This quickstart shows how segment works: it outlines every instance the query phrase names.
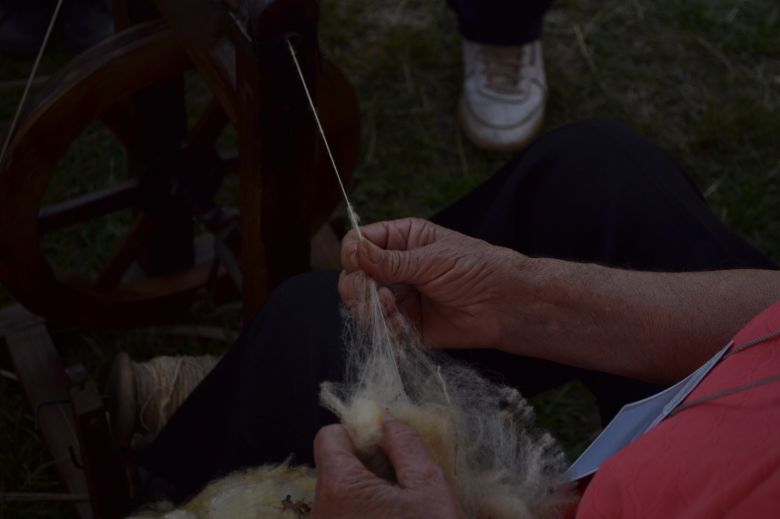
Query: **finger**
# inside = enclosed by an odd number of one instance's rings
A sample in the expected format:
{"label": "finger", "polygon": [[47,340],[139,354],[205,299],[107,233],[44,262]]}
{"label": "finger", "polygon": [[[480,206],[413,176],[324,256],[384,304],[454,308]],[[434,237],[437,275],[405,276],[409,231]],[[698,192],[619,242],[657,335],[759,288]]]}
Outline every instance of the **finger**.
{"label": "finger", "polygon": [[352,442],[345,428],[340,423],[326,426],[319,430],[314,440],[314,457],[316,466],[319,471],[319,477],[326,481],[332,480],[336,481],[341,480],[345,474],[356,475],[370,473],[358,459]]}
{"label": "finger", "polygon": [[431,252],[425,247],[409,250],[385,250],[366,240],[359,244],[357,250],[357,259],[359,267],[371,277],[381,284],[415,284],[425,282],[426,253]]}
{"label": "finger", "polygon": [[395,294],[387,287],[378,287],[378,296],[380,304],[382,311],[385,316],[390,317],[396,314],[398,310],[395,299]]}
{"label": "finger", "polygon": [[402,488],[414,488],[422,478],[427,479],[434,477],[443,477],[440,469],[432,458],[422,438],[416,430],[394,418],[386,415],[383,422],[383,433],[382,448],[395,470],[397,481]]}
{"label": "finger", "polygon": [[363,237],[381,248],[388,248],[392,239],[393,241],[397,241],[402,235],[397,228],[396,220],[391,220],[389,221],[381,221],[361,226],[360,230]]}
{"label": "finger", "polygon": [[[393,292],[393,301],[397,312],[392,316],[403,320],[408,324],[418,327],[417,333],[422,334],[422,329],[419,329],[422,323],[422,318],[420,310],[420,294],[414,287],[407,285],[395,285],[388,287]],[[401,330],[401,327],[396,330]]]}
{"label": "finger", "polygon": [[429,221],[413,218],[401,219],[374,223],[361,227],[360,231],[364,239],[362,241],[356,230],[350,230],[341,242],[340,257],[342,266],[348,273],[363,267],[359,259],[359,250],[365,241],[381,250],[400,251],[411,250],[428,245],[436,241],[439,227]]}
{"label": "finger", "polygon": [[436,240],[440,227],[427,220],[416,218],[404,218],[400,219],[379,222],[361,227],[361,232],[366,239],[383,249],[394,250],[404,250],[424,246]]}
{"label": "finger", "polygon": [[338,290],[343,302],[350,310],[353,314],[356,312],[364,315],[370,310],[371,304],[369,284],[374,282],[369,279],[364,271],[359,270],[351,273],[342,272],[339,279]]}
{"label": "finger", "polygon": [[[373,301],[371,295],[369,283],[373,283],[362,270],[351,273],[341,272],[338,288],[343,302],[347,307],[353,319],[358,323],[365,326],[369,326],[375,318],[373,311]],[[381,296],[381,288],[379,302],[383,313],[387,315],[395,309],[392,293],[390,293],[390,300]]]}
{"label": "finger", "polygon": [[342,268],[348,272],[353,272],[359,268],[357,261],[357,249],[360,239],[356,231],[352,228],[344,237],[341,242],[340,257]]}
{"label": "finger", "polygon": [[360,227],[360,235],[356,229],[350,229],[341,241],[340,257],[342,268],[348,272],[352,272],[360,268],[357,261],[357,249],[360,242],[366,240],[370,241],[379,247],[386,248],[389,241],[388,235],[392,226],[387,222],[379,222]]}
{"label": "finger", "polygon": [[341,271],[338,283],[338,292],[343,302],[349,307],[350,307],[361,298],[365,290],[364,285],[366,280],[365,273],[359,270],[354,272],[349,273],[345,271]]}
{"label": "finger", "polygon": [[[391,248],[403,250],[407,249],[407,238],[411,225],[411,219],[395,220],[378,222],[359,227],[364,239],[383,249]],[[361,237],[355,229],[351,229],[344,237],[341,244],[340,256],[342,267],[349,272],[359,269],[356,256],[358,246],[361,241]]]}

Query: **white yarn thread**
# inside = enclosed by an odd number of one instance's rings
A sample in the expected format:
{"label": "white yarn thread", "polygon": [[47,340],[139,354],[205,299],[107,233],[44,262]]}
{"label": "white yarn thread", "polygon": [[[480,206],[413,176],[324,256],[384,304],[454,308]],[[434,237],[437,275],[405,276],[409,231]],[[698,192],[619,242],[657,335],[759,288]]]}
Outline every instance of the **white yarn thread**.
{"label": "white yarn thread", "polygon": [[2,151],[0,151],[0,165],[2,165],[4,159],[23,107],[37,72],[37,70],[43,55],[63,2],[63,0],[58,0],[43,40],[39,50],[32,69],[27,81],[23,94],[8,130],[3,146]]}
{"label": "white yarn thread", "polygon": [[364,239],[359,228],[359,219],[350,201],[330,147],[316,108],[307,85],[293,45],[288,37],[287,41],[288,47],[300,79],[304,89],[309,106],[313,114],[327,153],[331,163],[344,199],[346,204],[348,214],[352,228],[355,230],[361,240]]}
{"label": "white yarn thread", "polygon": [[[348,196],[341,176],[333,155],[326,135],[308,87],[293,45],[288,37],[287,42],[290,53],[304,90],[309,107],[312,112],[327,153],[338,182],[347,209],[348,215],[352,229],[356,232],[360,240],[364,239],[359,226],[359,217],[355,211]],[[378,293],[378,288],[374,280],[368,279],[370,289],[368,295],[374,308],[381,308],[381,304]],[[383,315],[380,315],[382,329],[387,330],[388,328]]]}

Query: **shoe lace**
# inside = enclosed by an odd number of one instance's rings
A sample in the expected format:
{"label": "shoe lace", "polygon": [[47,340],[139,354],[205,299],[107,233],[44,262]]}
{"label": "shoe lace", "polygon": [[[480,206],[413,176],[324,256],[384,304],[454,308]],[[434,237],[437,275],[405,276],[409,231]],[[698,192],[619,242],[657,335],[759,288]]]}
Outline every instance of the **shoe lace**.
{"label": "shoe lace", "polygon": [[525,47],[509,46],[505,47],[499,46],[489,46],[483,45],[480,50],[485,66],[485,73],[489,87],[501,91],[506,91],[513,92],[517,91],[521,73]]}

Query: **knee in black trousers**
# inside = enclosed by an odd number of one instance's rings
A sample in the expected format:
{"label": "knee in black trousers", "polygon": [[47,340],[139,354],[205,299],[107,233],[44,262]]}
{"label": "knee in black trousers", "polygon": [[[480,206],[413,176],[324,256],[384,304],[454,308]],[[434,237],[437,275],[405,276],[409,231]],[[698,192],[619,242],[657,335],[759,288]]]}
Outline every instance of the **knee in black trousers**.
{"label": "knee in black trousers", "polygon": [[700,193],[673,157],[624,124],[608,120],[592,119],[574,123],[552,131],[541,137],[484,184],[433,218],[437,223],[502,246],[509,247],[531,256],[593,262],[614,266],[645,270],[684,271],[747,267],[774,268],[771,262],[723,226],[707,205]]}

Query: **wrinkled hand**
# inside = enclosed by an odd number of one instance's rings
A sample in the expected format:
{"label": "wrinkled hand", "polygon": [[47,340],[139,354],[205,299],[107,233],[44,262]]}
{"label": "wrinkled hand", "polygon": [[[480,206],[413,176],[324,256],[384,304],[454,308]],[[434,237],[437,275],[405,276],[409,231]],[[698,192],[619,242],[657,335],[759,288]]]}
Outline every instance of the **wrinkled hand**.
{"label": "wrinkled hand", "polygon": [[314,441],[315,462],[319,471],[311,519],[363,519],[367,518],[378,519],[463,519],[464,515],[457,499],[442,471],[432,459],[421,437],[410,427],[392,418],[386,418],[383,425],[384,433],[382,448],[395,469],[397,484],[391,483],[374,475],[358,459],[346,429],[340,425],[329,425],[320,430]]}
{"label": "wrinkled hand", "polygon": [[360,228],[365,239],[361,241],[354,230],[349,232],[342,241],[341,258],[343,269],[339,283],[339,293],[348,306],[360,297],[367,275],[383,286],[380,296],[384,302],[395,300],[395,305],[420,331],[425,344],[432,347],[498,347],[501,333],[501,315],[506,309],[506,288],[510,277],[523,257],[517,253],[458,233],[424,220],[409,218],[399,220],[375,223]]}

